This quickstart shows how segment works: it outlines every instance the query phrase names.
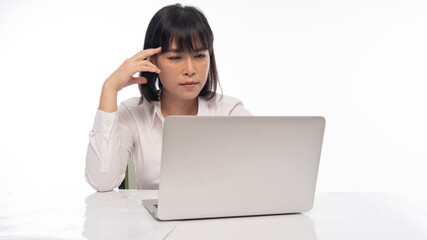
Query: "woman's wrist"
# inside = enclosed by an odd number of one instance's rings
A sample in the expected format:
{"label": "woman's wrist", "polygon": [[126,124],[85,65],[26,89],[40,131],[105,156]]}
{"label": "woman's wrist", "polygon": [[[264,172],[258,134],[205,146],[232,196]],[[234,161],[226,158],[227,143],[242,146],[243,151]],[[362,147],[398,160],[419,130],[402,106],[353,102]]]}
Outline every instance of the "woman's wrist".
{"label": "woman's wrist", "polygon": [[102,91],[106,90],[108,91],[115,92],[113,91],[117,92],[119,91],[117,87],[113,84],[111,80],[108,78],[104,83],[103,82]]}
{"label": "woman's wrist", "polygon": [[101,96],[100,100],[99,109],[105,112],[113,112],[117,111],[117,95],[118,91],[115,87],[110,85],[108,81],[105,81],[102,88]]}

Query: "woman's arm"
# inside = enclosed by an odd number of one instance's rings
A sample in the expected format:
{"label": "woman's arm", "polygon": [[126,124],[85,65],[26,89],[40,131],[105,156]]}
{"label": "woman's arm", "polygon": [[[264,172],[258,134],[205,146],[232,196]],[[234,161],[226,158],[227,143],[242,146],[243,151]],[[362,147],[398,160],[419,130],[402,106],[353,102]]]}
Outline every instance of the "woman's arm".
{"label": "woman's arm", "polygon": [[150,57],[160,52],[161,48],[143,50],[124,62],[103,84],[100,100],[99,108],[97,112],[94,125],[90,134],[90,138],[86,160],[86,180],[92,187],[98,191],[109,191],[119,186],[125,176],[125,173],[129,158],[134,146],[134,134],[137,134],[132,127],[134,125],[132,116],[128,109],[124,106],[117,111],[117,94],[123,88],[133,84],[143,84],[148,81],[142,77],[132,77],[135,73],[143,71],[156,72],[161,72],[158,68],[149,61]]}
{"label": "woman's arm", "polygon": [[109,191],[119,186],[125,177],[125,173],[129,158],[134,147],[135,131],[133,127],[131,114],[125,106],[120,106],[118,112],[109,113],[98,110],[97,112],[93,129],[90,133],[88,150],[86,160],[86,180],[92,187],[98,191]]}

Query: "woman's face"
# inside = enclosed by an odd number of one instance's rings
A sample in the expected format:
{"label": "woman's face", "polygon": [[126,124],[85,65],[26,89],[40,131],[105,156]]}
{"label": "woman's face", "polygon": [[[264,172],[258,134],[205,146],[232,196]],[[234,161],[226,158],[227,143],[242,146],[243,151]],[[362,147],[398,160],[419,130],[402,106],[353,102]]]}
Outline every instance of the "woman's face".
{"label": "woman's face", "polygon": [[175,43],[169,49],[169,50],[156,56],[154,64],[162,71],[158,74],[163,87],[163,91],[162,96],[174,97],[174,98],[186,100],[195,99],[203,88],[206,82],[210,65],[210,58],[208,50],[199,49],[193,52],[184,52],[177,49]]}

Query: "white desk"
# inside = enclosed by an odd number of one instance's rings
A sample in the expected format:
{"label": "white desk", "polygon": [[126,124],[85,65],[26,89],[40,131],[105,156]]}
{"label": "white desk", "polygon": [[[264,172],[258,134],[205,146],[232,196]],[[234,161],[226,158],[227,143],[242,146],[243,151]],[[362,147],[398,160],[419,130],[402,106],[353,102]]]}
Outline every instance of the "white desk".
{"label": "white desk", "polygon": [[312,211],[302,214],[214,219],[191,221],[184,221],[162,222],[154,220],[147,210],[141,204],[141,199],[156,198],[157,191],[122,190],[105,193],[90,193],[52,192],[32,194],[13,194],[0,196],[0,239],[166,239],[170,240],[177,239],[268,239],[329,240],[376,239],[423,240],[427,239],[427,213],[395,195],[372,193],[350,193],[320,194],[316,195],[315,205]]}

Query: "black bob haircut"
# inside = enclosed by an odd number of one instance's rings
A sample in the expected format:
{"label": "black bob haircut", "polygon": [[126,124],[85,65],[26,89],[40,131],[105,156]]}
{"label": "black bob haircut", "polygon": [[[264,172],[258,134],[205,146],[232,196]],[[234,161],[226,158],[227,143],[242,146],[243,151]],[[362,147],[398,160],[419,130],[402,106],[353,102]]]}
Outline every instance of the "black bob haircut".
{"label": "black bob haircut", "polygon": [[[203,97],[208,100],[213,98],[216,94],[217,86],[219,82],[213,46],[213,33],[206,18],[202,12],[194,7],[188,6],[184,7],[180,4],[165,6],[154,15],[149,24],[145,36],[144,49],[162,47],[162,52],[166,52],[174,42],[179,51],[190,52],[200,49],[208,50],[210,58],[210,66],[205,86],[202,89],[198,96]],[[140,104],[145,97],[148,101],[159,101],[160,99],[163,86],[159,78],[158,74],[150,72],[141,72],[140,76],[147,78],[147,84],[139,84],[139,89],[141,93],[141,97]]]}

